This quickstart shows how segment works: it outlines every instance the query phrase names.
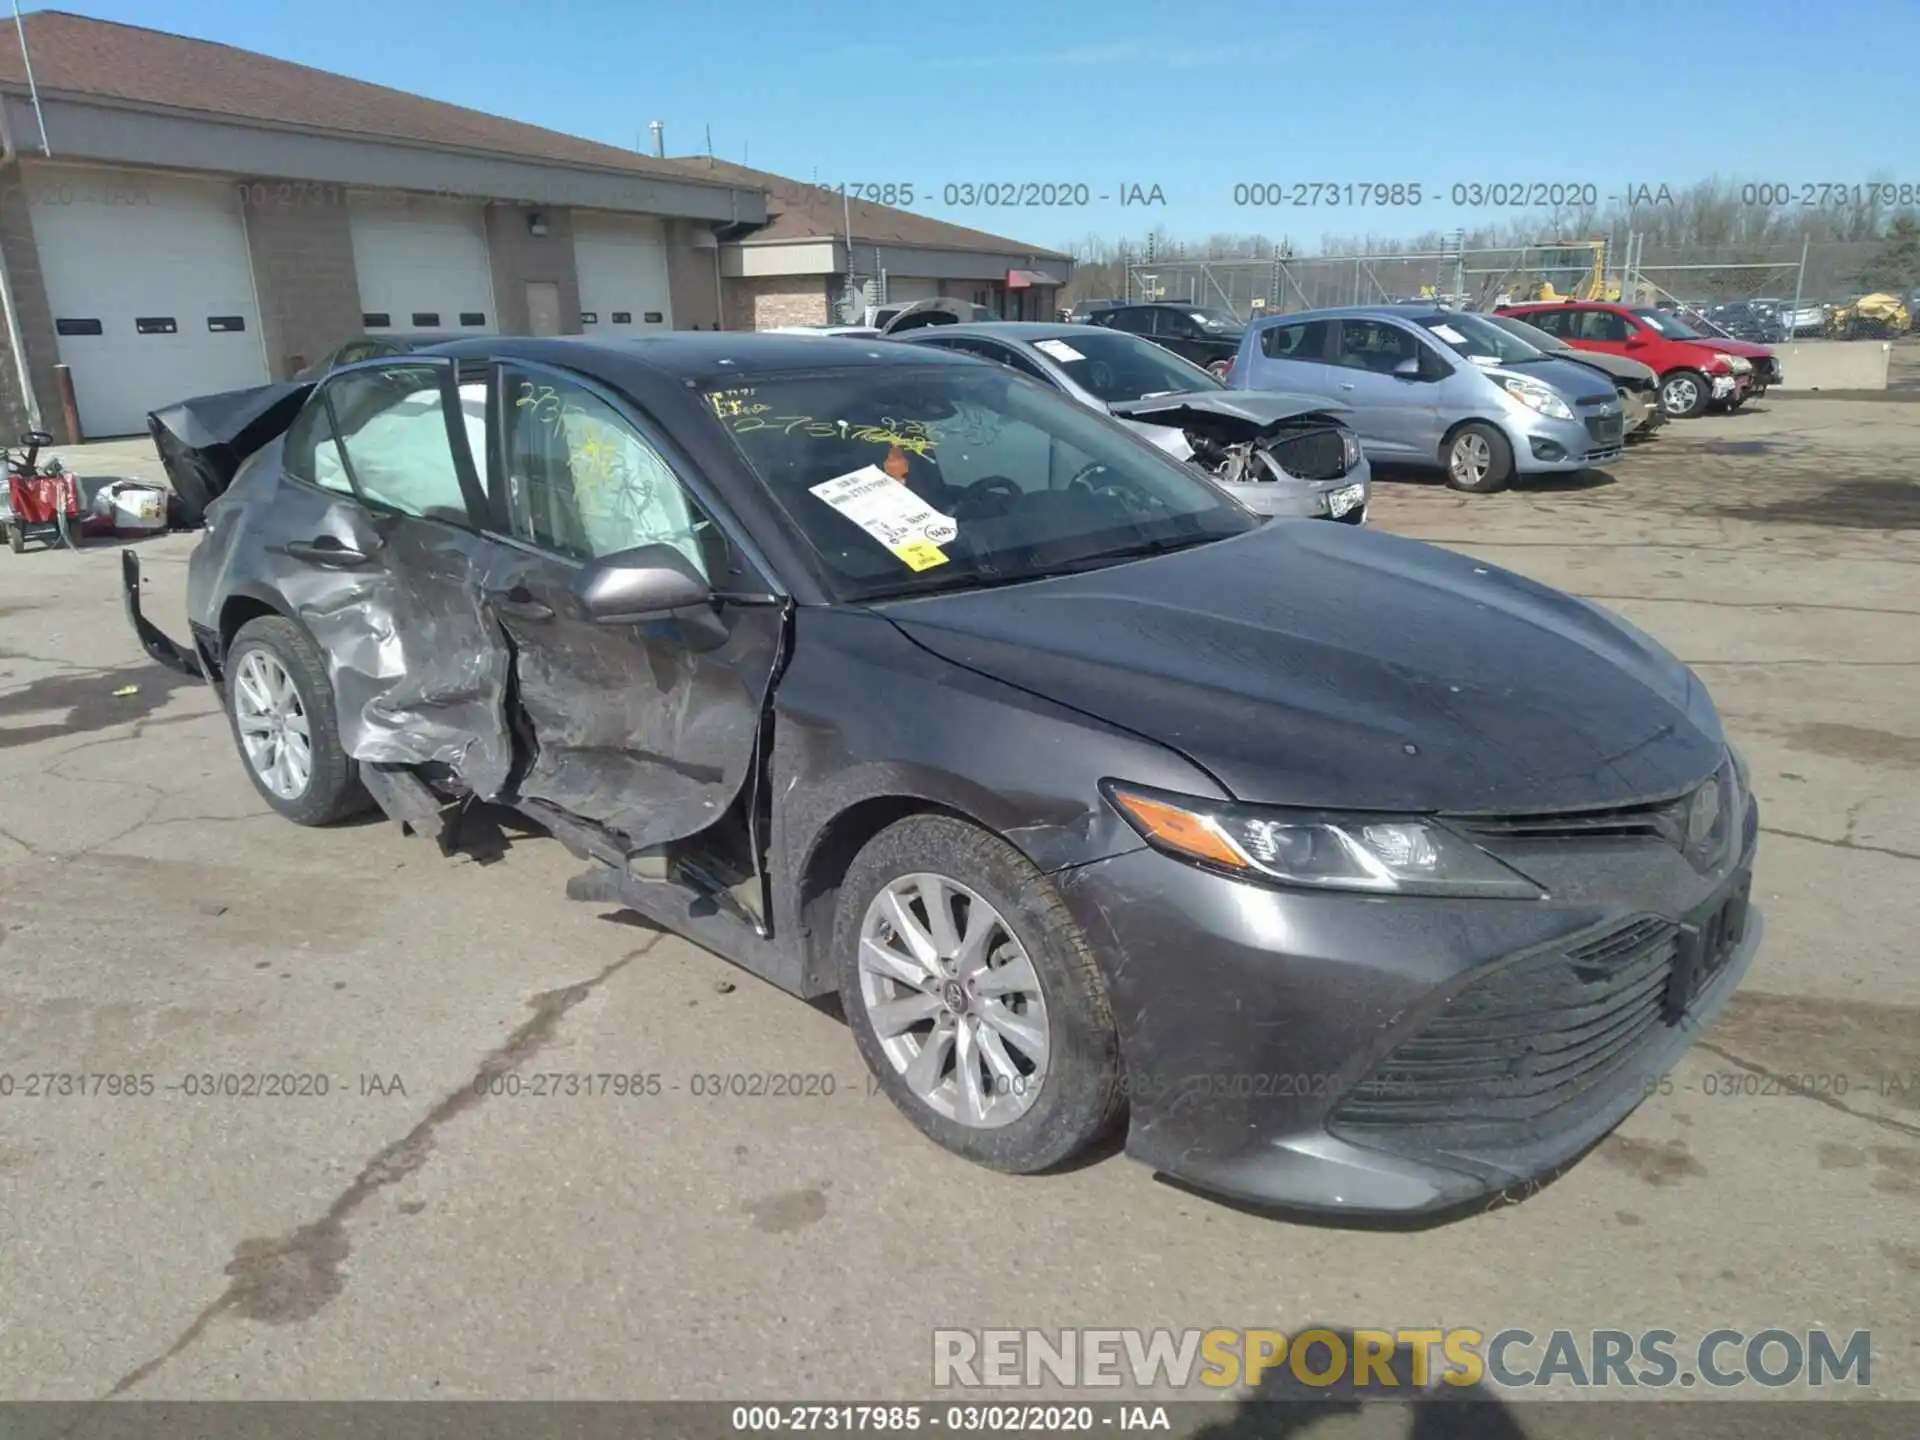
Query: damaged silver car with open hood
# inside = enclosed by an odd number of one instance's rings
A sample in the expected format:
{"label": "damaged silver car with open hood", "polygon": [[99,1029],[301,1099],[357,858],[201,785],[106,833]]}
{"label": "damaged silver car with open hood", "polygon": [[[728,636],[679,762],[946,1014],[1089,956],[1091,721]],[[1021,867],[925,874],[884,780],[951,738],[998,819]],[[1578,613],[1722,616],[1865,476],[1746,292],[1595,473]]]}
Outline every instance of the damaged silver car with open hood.
{"label": "damaged silver car with open hood", "polygon": [[996,364],[923,346],[713,332],[622,341],[481,337],[332,370],[267,439],[265,409],[222,401],[233,433],[167,456],[221,485],[188,570],[188,637],[172,640],[144,614],[137,556],[123,559],[128,616],[152,657],[205,676],[221,696],[245,770],[266,804],[297,823],[324,824],[370,806],[454,849],[482,800],[535,819],[583,862],[569,895],[640,912],[797,997],[836,996],[875,1083],[928,1138],[979,1163],[1021,1174],[1060,1165],[1124,1126],[1128,1154],[1192,1185],[1271,1204],[1334,1212],[1451,1213],[1571,1162],[1633,1110],[1727,1000],[1762,939],[1748,900],[1760,817],[1744,769],[1700,680],[1646,635],[1601,608],[1466,556],[1358,526],[1262,521],[1201,473],[1102,413]]}
{"label": "damaged silver car with open hood", "polygon": [[1257,515],[1323,518],[1357,525],[1366,523],[1371,493],[1370,470],[1357,437],[1345,422],[1352,407],[1322,397],[1269,391],[1231,390],[1211,373],[1134,334],[1077,324],[991,322],[927,329],[899,337],[904,342],[959,351],[995,361],[1122,421],[1177,458],[1195,463]]}

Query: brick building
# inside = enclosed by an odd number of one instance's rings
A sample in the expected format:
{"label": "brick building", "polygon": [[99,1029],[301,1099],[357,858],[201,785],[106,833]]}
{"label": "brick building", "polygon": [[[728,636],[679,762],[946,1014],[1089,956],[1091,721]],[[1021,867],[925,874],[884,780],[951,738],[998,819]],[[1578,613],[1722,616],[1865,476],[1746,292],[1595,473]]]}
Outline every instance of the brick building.
{"label": "brick building", "polygon": [[1070,256],[897,208],[851,199],[840,192],[708,157],[688,157],[681,162],[691,174],[714,181],[758,187],[766,194],[768,221],[720,244],[729,328],[745,329],[798,324],[859,323],[867,308],[946,296],[983,305],[1006,319],[1052,320],[1072,267]]}
{"label": "brick building", "polygon": [[25,55],[13,25],[0,29],[0,439],[35,423],[70,442],[56,366],[70,375],[80,431],[90,438],[142,432],[147,411],[182,397],[280,380],[359,331],[456,330],[631,336],[693,326],[754,328],[826,318],[825,305],[875,293],[887,265],[914,292],[1001,295],[1010,269],[1059,271],[1065,258],[879,206],[855,205],[854,246],[810,233],[817,207],[768,201],[794,182],[704,160],[671,160],[574,137],[219,44],[49,10],[25,16]]}

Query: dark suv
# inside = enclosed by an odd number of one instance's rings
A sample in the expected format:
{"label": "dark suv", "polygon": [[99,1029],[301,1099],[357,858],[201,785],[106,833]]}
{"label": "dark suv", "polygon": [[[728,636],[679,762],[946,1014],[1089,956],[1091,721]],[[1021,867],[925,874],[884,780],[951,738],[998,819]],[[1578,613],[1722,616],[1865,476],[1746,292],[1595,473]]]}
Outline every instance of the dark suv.
{"label": "dark suv", "polygon": [[1154,302],[1121,306],[1088,314],[1087,323],[1137,334],[1224,378],[1239,348],[1244,330],[1243,322],[1224,310],[1167,302]]}

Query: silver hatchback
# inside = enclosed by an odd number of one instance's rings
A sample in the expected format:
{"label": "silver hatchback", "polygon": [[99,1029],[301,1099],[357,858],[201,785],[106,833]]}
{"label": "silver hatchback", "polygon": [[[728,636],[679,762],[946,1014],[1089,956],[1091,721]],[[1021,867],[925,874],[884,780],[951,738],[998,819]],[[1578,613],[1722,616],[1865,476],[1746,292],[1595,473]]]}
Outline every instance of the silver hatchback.
{"label": "silver hatchback", "polygon": [[1349,421],[1371,461],[1440,467],[1454,489],[1484,494],[1505,488],[1516,476],[1585,470],[1619,457],[1623,440],[1622,406],[1611,384],[1589,367],[1555,358],[1472,313],[1414,305],[1317,310],[1260,320],[1249,326],[1228,378],[1233,388],[1314,393],[1353,407]]}

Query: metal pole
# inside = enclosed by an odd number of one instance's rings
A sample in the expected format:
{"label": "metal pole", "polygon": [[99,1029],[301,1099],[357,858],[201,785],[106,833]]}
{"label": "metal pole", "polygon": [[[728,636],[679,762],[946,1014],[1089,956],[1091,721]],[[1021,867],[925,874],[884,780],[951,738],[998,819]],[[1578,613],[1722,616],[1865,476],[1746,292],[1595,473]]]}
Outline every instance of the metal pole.
{"label": "metal pole", "polygon": [[1808,257],[1810,241],[1810,233],[1803,233],[1803,248],[1796,277],[1795,293],[1792,311],[1789,316],[1785,339],[1790,342],[1795,338],[1797,331],[1797,323],[1803,293],[1805,272]]}
{"label": "metal pole", "polygon": [[48,158],[52,158],[46,131],[42,109],[24,31],[24,24],[18,0],[14,0],[14,10],[17,32],[22,54],[24,72],[29,88],[40,137],[42,154]]}

